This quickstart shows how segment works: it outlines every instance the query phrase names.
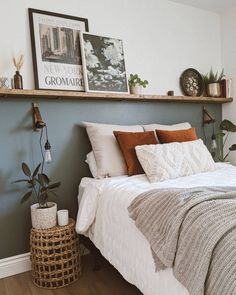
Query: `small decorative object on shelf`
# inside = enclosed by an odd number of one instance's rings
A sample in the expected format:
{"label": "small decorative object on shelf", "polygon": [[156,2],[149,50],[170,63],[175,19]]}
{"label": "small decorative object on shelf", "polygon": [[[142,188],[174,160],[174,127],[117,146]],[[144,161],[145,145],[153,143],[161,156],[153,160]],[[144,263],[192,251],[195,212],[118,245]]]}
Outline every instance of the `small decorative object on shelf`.
{"label": "small decorative object on shelf", "polygon": [[201,74],[196,70],[192,68],[188,68],[190,69],[186,69],[182,74],[180,78],[180,83],[183,93],[187,96],[193,96],[193,97],[202,95],[204,90],[204,82]]}
{"label": "small decorative object on shelf", "polygon": [[81,272],[78,235],[75,230],[75,221],[71,218],[68,225],[62,227],[56,226],[49,229],[31,229],[30,238],[31,261],[32,267],[32,281],[39,287],[49,289],[57,289],[68,285],[79,279]]}
{"label": "small decorative object on shelf", "polygon": [[217,71],[214,75],[212,68],[211,68],[210,72],[207,74],[203,76],[204,81],[205,85],[206,92],[208,96],[213,97],[219,97],[222,95],[221,90],[221,82],[225,75],[224,74],[224,68],[218,76],[218,72]]}
{"label": "small decorative object on shelf", "polygon": [[13,84],[13,79],[6,77],[0,77],[0,88],[7,89],[12,89],[14,85]]}
{"label": "small decorative object on shelf", "polygon": [[19,58],[20,59],[15,59],[17,58],[13,57],[13,62],[16,69],[16,72],[14,76],[14,88],[17,89],[23,89],[23,79],[20,73],[20,71],[24,63],[24,56],[22,53]]}
{"label": "small decorative object on shelf", "polygon": [[231,79],[223,79],[220,81],[221,91],[221,97],[228,98],[232,97],[232,86],[233,80]]}
{"label": "small decorative object on shelf", "polygon": [[69,220],[69,214],[68,210],[64,209],[60,210],[57,211],[58,223],[59,226],[64,226],[68,224]]}
{"label": "small decorative object on shelf", "polygon": [[137,75],[139,74],[131,74],[128,83],[129,83],[130,91],[131,94],[140,95],[142,94],[142,88],[146,88],[148,84],[148,82],[147,80],[143,80]]}
{"label": "small decorative object on shelf", "polygon": [[167,92],[167,95],[170,96],[174,96],[174,92],[175,91],[171,90]]}

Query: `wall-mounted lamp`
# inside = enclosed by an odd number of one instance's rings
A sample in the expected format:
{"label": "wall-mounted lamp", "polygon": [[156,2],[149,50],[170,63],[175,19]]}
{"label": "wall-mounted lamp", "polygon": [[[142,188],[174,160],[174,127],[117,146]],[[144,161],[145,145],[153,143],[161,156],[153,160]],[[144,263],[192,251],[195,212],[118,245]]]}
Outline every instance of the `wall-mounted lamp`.
{"label": "wall-mounted lamp", "polygon": [[32,103],[33,113],[33,117],[34,129],[35,131],[39,131],[41,129],[46,126],[46,125],[42,119],[41,114],[39,110],[38,104],[36,103]]}
{"label": "wall-mounted lamp", "polygon": [[203,125],[207,124],[211,124],[215,123],[216,120],[214,118],[204,106],[203,108]]}
{"label": "wall-mounted lamp", "polygon": [[[32,105],[33,111],[33,118],[34,130],[37,131],[41,131],[40,138],[40,146],[43,159],[43,163],[44,165],[44,162],[49,163],[52,161],[51,152],[50,153],[51,146],[48,139],[48,132],[46,123],[43,120],[40,112],[39,107],[37,103],[33,103]],[[42,140],[44,128],[46,131],[46,142],[44,146],[44,151],[43,149]],[[43,165],[41,166],[43,167]]]}
{"label": "wall-mounted lamp", "polygon": [[[214,118],[204,106],[203,109],[203,128],[204,128],[206,124],[212,124],[212,129],[213,127],[211,141],[211,146],[212,154],[214,155],[217,148],[217,145],[215,131],[215,124],[216,120]],[[205,128],[204,130],[204,135],[205,133]],[[206,140],[206,135],[205,138]]]}

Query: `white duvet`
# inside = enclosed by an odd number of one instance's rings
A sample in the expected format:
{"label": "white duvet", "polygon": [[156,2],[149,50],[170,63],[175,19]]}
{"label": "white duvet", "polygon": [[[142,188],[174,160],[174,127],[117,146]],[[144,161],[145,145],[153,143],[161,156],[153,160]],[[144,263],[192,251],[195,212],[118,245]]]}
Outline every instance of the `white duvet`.
{"label": "white duvet", "polygon": [[188,291],[174,277],[171,269],[155,272],[155,268],[150,247],[146,239],[136,227],[133,220],[129,217],[127,209],[133,199],[143,192],[151,189],[158,188],[181,187],[181,188],[201,186],[236,186],[236,167],[226,164],[216,164],[217,168],[214,172],[202,173],[191,176],[150,184],[145,175],[116,177],[99,180],[88,178],[83,178],[80,185],[79,203],[80,203],[76,226],[76,231],[89,237],[107,260],[122,274],[125,279],[139,288],[142,293],[146,295],[189,295]]}

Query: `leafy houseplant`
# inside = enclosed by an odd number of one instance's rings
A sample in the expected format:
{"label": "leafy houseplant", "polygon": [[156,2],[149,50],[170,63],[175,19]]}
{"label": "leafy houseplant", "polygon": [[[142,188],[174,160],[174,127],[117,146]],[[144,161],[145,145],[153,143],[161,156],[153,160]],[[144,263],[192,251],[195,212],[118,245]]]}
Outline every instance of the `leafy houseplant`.
{"label": "leafy houseplant", "polygon": [[223,120],[220,125],[220,132],[216,134],[217,145],[218,147],[218,152],[217,159],[222,162],[224,162],[227,158],[231,151],[236,151],[236,144],[234,144],[230,147],[228,152],[225,155],[224,152],[225,144],[226,144],[228,137],[230,133],[235,133],[236,131],[236,125],[234,125],[231,121],[227,120]]}
{"label": "leafy houseplant", "polygon": [[208,74],[204,75],[203,76],[205,87],[206,91],[208,96],[215,97],[219,97],[221,94],[221,89],[220,84],[221,80],[225,77],[224,72],[224,68],[219,75],[217,71],[215,74],[212,69],[212,67],[210,71]]}
{"label": "leafy houseplant", "polygon": [[146,88],[148,84],[148,82],[147,80],[143,80],[137,75],[139,74],[131,74],[128,82],[130,89],[131,94],[133,94],[140,95],[142,92],[142,88]]}
{"label": "leafy houseplant", "polygon": [[28,187],[28,191],[24,194],[20,202],[23,203],[29,199],[32,195],[36,198],[38,203],[31,206],[31,215],[32,223],[33,227],[38,228],[48,228],[52,227],[56,225],[56,217],[57,207],[56,203],[48,202],[48,199],[51,194],[55,195],[55,191],[61,184],[61,182],[52,183],[47,175],[43,171],[43,167],[40,172],[41,164],[40,162],[32,173],[30,169],[26,163],[22,163],[22,170],[26,178],[14,181],[14,183],[26,183]]}

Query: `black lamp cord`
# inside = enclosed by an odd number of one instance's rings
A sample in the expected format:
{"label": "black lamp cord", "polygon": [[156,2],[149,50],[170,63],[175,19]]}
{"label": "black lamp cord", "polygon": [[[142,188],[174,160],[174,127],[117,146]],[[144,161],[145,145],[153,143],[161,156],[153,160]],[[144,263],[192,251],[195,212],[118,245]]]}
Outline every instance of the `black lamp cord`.
{"label": "black lamp cord", "polygon": [[40,147],[42,159],[43,159],[41,169],[41,173],[43,173],[44,166],[45,162],[44,156],[44,152],[42,140],[44,131],[44,127],[45,128],[46,134],[46,142],[48,142],[48,132],[47,125],[45,125],[42,129],[41,127],[40,140]]}

